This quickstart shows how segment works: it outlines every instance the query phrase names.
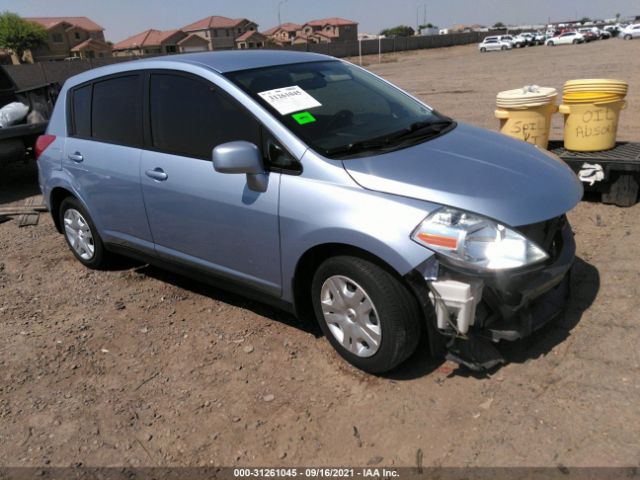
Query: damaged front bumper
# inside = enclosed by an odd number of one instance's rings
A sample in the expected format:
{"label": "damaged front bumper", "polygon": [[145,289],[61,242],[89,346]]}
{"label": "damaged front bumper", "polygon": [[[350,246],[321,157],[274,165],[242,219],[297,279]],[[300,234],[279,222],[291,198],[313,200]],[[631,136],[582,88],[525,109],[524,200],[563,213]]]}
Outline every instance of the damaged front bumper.
{"label": "damaged front bumper", "polygon": [[428,288],[427,298],[422,296],[430,334],[448,337],[447,347],[447,357],[476,370],[488,369],[504,361],[492,344],[502,340],[513,341],[527,336],[563,312],[569,293],[571,268],[575,257],[575,243],[573,233],[568,222],[563,216],[549,244],[550,259],[542,264],[513,271],[487,272],[466,271],[457,267],[435,262],[421,267],[411,281],[416,291],[416,282],[422,283],[422,289]]}

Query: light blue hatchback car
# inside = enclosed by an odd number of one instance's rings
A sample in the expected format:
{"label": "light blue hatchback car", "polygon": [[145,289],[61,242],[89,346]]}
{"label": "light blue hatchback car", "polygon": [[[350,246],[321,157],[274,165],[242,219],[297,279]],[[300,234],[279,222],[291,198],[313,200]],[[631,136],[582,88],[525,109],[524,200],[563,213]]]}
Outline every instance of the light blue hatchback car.
{"label": "light blue hatchback car", "polygon": [[581,199],[582,187],[570,169],[550,153],[502,135],[456,122],[380,78],[352,64],[322,55],[279,51],[244,51],[181,55],[129,62],[88,71],[68,80],[61,91],[46,134],[36,142],[40,185],[57,227],[80,262],[90,268],[102,268],[115,253],[137,258],[277,305],[317,323],[340,355],[366,372],[381,373],[396,367],[414,352],[423,334],[432,350],[475,369],[491,368],[503,360],[493,343],[526,336],[563,310],[576,245],[565,215]]}

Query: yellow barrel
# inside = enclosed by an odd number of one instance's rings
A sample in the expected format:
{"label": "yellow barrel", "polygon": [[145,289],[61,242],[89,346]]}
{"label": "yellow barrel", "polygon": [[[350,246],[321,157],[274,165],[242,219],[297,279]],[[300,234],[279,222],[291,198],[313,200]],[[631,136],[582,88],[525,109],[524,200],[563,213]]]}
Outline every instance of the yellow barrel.
{"label": "yellow barrel", "polygon": [[615,147],[619,115],[620,111],[626,107],[626,102],[621,100],[604,103],[580,103],[570,104],[566,102],[559,106],[559,110],[564,116],[564,147],[568,150],[585,152],[607,150]]}
{"label": "yellow barrel", "polygon": [[495,115],[500,121],[500,131],[504,134],[536,145],[542,148],[547,148],[552,115],[558,110],[555,101],[558,92],[554,89],[532,85],[517,89],[500,92],[497,96]]}
{"label": "yellow barrel", "polygon": [[616,143],[617,129],[620,111],[626,107],[625,97],[628,89],[627,83],[619,80],[603,79],[583,79],[581,80],[572,80],[565,83],[563,91],[563,102],[558,109],[564,116],[564,147],[569,150],[578,151],[599,151],[613,148]]}

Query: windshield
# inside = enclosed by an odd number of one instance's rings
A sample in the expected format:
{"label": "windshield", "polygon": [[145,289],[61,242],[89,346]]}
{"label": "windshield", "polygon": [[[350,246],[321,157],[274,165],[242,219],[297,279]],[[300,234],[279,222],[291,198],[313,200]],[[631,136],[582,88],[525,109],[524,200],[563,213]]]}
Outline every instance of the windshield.
{"label": "windshield", "polygon": [[316,151],[331,158],[344,158],[379,153],[406,147],[427,140],[445,132],[454,125],[452,121],[423,105],[380,79],[350,64],[338,60],[285,65],[227,73],[227,77],[269,110],[280,121]]}

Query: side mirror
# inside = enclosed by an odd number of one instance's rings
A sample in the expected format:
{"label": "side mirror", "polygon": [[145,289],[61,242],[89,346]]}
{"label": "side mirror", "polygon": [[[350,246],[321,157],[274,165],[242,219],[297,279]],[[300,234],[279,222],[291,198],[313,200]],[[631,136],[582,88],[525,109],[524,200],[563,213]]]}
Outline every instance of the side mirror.
{"label": "side mirror", "polygon": [[242,174],[246,174],[248,187],[252,190],[260,192],[265,192],[268,184],[268,176],[264,169],[262,158],[257,146],[249,142],[243,141],[235,141],[219,145],[214,148],[212,154],[213,167],[218,173]]}

